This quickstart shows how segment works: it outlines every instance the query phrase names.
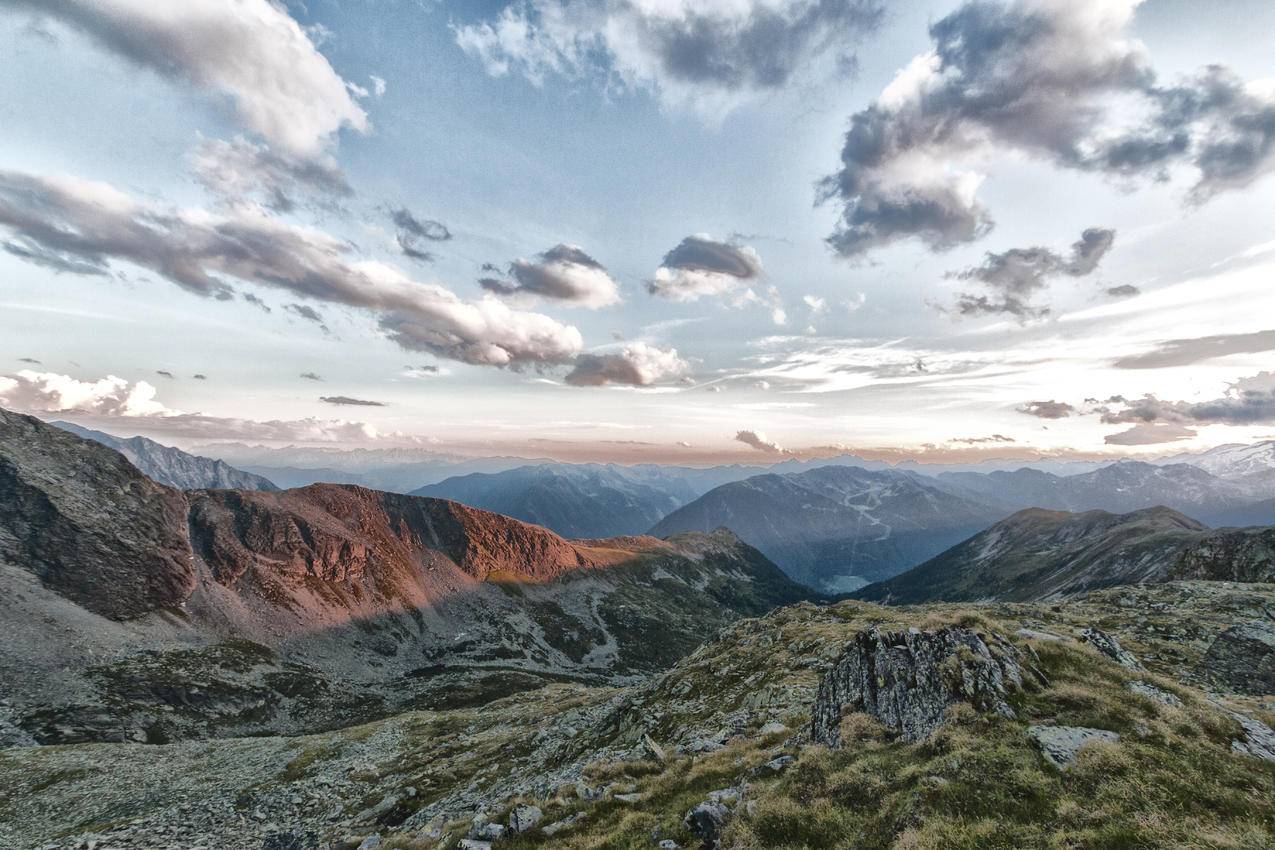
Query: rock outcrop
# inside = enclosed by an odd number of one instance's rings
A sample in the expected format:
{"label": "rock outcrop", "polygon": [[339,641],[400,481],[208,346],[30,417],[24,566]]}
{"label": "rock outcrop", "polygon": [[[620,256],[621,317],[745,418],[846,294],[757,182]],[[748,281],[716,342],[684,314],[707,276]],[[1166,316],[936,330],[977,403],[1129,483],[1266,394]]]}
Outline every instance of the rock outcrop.
{"label": "rock outcrop", "polygon": [[1081,639],[1091,645],[1099,652],[1122,666],[1134,670],[1139,670],[1143,669],[1141,664],[1132,653],[1122,648],[1117,638],[1098,629],[1090,627],[1082,630]]}
{"label": "rock outcrop", "polygon": [[811,732],[813,741],[834,747],[840,744],[840,722],[845,711],[862,711],[875,718],[909,742],[928,737],[942,722],[947,707],[960,700],[1006,717],[1015,716],[1005,696],[1023,682],[1016,651],[1008,642],[993,636],[991,647],[981,636],[966,628],[953,626],[931,631],[883,631],[875,628],[858,632],[820,682],[814,707]]}
{"label": "rock outcrop", "polygon": [[1211,534],[1184,550],[1170,571],[1171,578],[1178,579],[1216,580],[1247,582],[1275,582],[1275,528],[1224,529]]}
{"label": "rock outcrop", "polygon": [[1252,622],[1233,626],[1218,635],[1199,664],[1199,672],[1203,678],[1218,687],[1240,693],[1258,695],[1275,694],[1275,627],[1261,622]]}

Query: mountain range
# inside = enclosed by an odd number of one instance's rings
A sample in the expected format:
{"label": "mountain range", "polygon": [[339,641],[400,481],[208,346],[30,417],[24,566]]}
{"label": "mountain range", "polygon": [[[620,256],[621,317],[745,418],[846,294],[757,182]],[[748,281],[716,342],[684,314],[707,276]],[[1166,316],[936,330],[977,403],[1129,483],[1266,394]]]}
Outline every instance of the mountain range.
{"label": "mountain range", "polygon": [[166,740],[197,735],[313,730],[402,708],[471,700],[558,680],[623,681],[664,668],[730,621],[811,595],[728,531],[670,538],[628,537],[570,542],[543,528],[448,501],[325,484],[281,492],[214,489],[182,491],[153,482],[120,453],[29,417],[0,413],[0,568],[8,591],[0,601],[7,639],[0,651],[0,678],[13,683],[5,697],[15,725],[38,741]]}
{"label": "mountain range", "polygon": [[238,469],[221,460],[191,454],[176,448],[165,446],[142,436],[122,438],[64,421],[55,421],[50,424],[81,437],[104,445],[122,454],[135,466],[154,481],[179,489],[210,489],[214,488],[273,491],[278,489],[273,482],[265,477]]}

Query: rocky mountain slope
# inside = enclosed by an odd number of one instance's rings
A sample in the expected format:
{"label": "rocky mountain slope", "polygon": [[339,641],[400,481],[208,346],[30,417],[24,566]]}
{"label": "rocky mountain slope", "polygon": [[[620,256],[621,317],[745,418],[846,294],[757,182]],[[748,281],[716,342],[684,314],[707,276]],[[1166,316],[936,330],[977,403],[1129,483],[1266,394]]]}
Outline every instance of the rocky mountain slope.
{"label": "rocky mountain slope", "polygon": [[544,529],[455,503],[329,484],[282,492],[170,489],[150,481],[118,453],[26,417],[0,412],[0,615],[8,635],[0,651],[0,679],[14,725],[38,741],[147,740],[329,728],[403,708],[486,700],[561,679],[615,683],[665,668],[729,621],[807,596],[764,557],[728,533],[570,541]]}
{"label": "rocky mountain slope", "polygon": [[871,471],[855,467],[829,466],[789,475],[762,475],[718,487],[666,517],[650,530],[655,536],[728,527],[780,565],[794,579],[826,591],[842,591],[895,574],[939,552],[1004,516],[1000,509],[941,487],[932,479],[912,473],[889,470]]}
{"label": "rocky mountain slope", "polygon": [[279,488],[265,477],[240,470],[220,460],[193,455],[176,448],[165,446],[143,437],[122,438],[64,421],[49,423],[82,438],[97,442],[122,454],[136,467],[153,480],[170,487],[187,490],[212,488],[273,491]]}
{"label": "rocky mountain slope", "polygon": [[1093,511],[1075,513],[1030,509],[1019,512],[909,571],[854,592],[856,598],[893,604],[998,600],[1037,601],[1071,597],[1093,588],[1186,579],[1250,582],[1275,582],[1275,527],[1213,530],[1171,509],[1160,507],[1122,514]]}
{"label": "rocky mountain slope", "polygon": [[[829,606],[797,605],[733,624],[658,676],[619,688],[561,682],[484,705],[408,712],[339,730],[292,738],[268,736],[219,741],[17,748],[0,753],[0,843],[13,847],[72,848],[240,847],[267,850],[514,848],[710,847],[743,848],[847,847],[856,850],[974,848],[1270,847],[1275,838],[1275,701],[1212,678],[1206,659],[1221,652],[1241,670],[1261,662],[1255,641],[1226,639],[1235,624],[1268,620],[1275,614],[1275,586],[1186,582],[1097,591],[1060,605],[1011,603],[895,609],[848,601]],[[859,646],[889,645],[875,696],[846,686]],[[834,747],[812,741],[812,731],[836,727]],[[903,723],[924,717],[930,731],[913,739]],[[944,674],[982,669],[982,679]],[[954,639],[971,650],[950,653]]]}
{"label": "rocky mountain slope", "polygon": [[930,601],[1042,600],[1073,595],[1091,588],[1165,580],[1180,551],[1209,533],[1206,526],[1168,508],[1153,508],[1126,514],[1113,514],[1103,511],[1072,513],[1034,509],[1021,511],[922,564],[899,575],[855,592],[856,598],[895,604],[913,604]]}

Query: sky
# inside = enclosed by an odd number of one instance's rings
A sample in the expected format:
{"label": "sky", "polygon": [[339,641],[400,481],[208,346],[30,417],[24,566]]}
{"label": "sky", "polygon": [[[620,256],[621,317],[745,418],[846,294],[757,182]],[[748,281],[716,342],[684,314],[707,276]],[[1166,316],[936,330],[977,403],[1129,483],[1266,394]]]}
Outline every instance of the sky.
{"label": "sky", "polygon": [[0,406],[186,446],[226,440],[273,445],[416,446],[444,452],[695,463],[876,451],[902,457],[1163,454],[1275,437],[1275,7],[1265,0],[1040,0],[890,4],[879,0],[305,0],[197,0],[173,5],[133,0],[0,0]]}

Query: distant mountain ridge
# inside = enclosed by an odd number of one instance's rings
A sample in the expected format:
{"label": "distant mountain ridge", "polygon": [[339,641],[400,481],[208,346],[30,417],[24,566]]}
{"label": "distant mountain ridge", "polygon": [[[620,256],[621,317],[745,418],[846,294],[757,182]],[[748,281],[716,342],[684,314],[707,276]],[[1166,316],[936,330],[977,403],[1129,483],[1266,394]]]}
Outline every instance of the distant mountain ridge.
{"label": "distant mountain ridge", "polygon": [[921,604],[929,602],[1048,601],[1073,597],[1093,589],[1118,585],[1156,583],[1181,579],[1250,582],[1275,582],[1275,528],[1213,529],[1172,509],[1156,506],[1121,515],[1097,510],[1078,513],[1033,509],[1021,511],[909,571],[853,592],[855,599],[892,604]]}
{"label": "distant mountain ridge", "polygon": [[279,489],[273,482],[262,476],[240,470],[221,460],[194,455],[173,447],[166,446],[144,437],[123,438],[63,421],[55,421],[50,424],[83,438],[95,441],[121,453],[141,471],[156,482],[183,490],[206,489],[233,489],[274,491]]}
{"label": "distant mountain ridge", "polygon": [[720,486],[664,518],[650,530],[655,536],[685,531],[704,531],[726,526],[771,558],[794,579],[828,592],[853,589],[855,585],[888,577],[939,552],[1004,516],[997,508],[948,490],[934,479],[914,473],[891,470],[868,470],[851,466],[828,466],[786,475],[767,474]]}

